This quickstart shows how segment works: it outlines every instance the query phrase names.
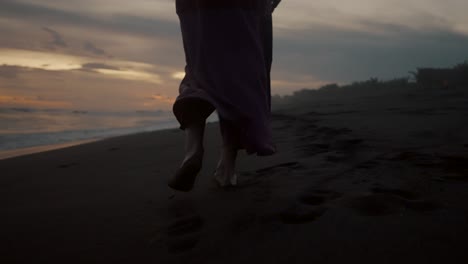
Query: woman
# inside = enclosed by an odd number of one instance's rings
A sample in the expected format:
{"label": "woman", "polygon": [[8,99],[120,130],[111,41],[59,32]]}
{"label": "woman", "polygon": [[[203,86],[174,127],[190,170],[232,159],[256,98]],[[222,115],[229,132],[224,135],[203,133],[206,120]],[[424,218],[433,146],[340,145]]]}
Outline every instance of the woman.
{"label": "woman", "polygon": [[223,150],[214,176],[220,186],[236,185],[237,179],[235,164],[238,150],[245,149],[247,153],[262,156],[272,155],[277,151],[271,139],[270,120],[271,103],[270,82],[270,74],[272,59],[272,13],[281,0],[176,0],[176,8],[180,23],[186,60],[185,76],[180,85],[179,94],[173,106],[173,111],[186,135],[186,154],[181,166],[169,181],[169,186],[176,190],[187,191],[192,189],[195,179],[202,166],[203,154],[203,138],[206,118],[215,110],[217,110],[223,142]]}

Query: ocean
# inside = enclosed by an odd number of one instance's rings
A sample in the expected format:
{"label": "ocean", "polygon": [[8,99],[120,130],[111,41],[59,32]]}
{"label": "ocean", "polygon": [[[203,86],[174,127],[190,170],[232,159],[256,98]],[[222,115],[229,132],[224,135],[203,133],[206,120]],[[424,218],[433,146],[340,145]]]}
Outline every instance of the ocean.
{"label": "ocean", "polygon": [[[110,137],[179,127],[178,123],[171,111],[141,111],[119,112],[85,111],[49,109],[44,110],[24,108],[0,108],[0,153],[7,151],[24,149],[33,147],[58,145],[89,140],[96,140]],[[208,121],[217,121],[216,115],[212,115]]]}

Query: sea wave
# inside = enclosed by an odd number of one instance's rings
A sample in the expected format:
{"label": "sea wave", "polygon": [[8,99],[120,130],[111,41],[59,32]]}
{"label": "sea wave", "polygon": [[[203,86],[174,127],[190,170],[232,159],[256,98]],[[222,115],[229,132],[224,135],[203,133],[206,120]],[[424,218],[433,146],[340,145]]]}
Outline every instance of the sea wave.
{"label": "sea wave", "polygon": [[76,110],[50,109],[8,108],[2,108],[0,111],[0,150],[7,150],[47,145],[61,144],[76,141],[114,136],[177,127],[177,122],[171,112],[165,111],[147,111],[107,112]]}

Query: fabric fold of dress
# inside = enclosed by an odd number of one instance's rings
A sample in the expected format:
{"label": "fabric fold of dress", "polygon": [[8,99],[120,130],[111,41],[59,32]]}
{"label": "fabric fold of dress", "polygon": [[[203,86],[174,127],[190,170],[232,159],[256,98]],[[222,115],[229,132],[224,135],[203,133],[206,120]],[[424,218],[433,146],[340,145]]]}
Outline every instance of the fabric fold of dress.
{"label": "fabric fold of dress", "polygon": [[184,129],[194,110],[200,112],[207,117],[216,109],[219,118],[223,136],[237,137],[240,149],[245,149],[248,154],[256,154],[260,156],[272,155],[277,151],[272,141],[270,122],[271,118],[271,96],[270,75],[272,60],[272,29],[271,0],[176,0],[176,9],[179,17],[186,60],[185,75],[179,87],[179,94],[173,106],[173,112],[180,124],[180,128]]}

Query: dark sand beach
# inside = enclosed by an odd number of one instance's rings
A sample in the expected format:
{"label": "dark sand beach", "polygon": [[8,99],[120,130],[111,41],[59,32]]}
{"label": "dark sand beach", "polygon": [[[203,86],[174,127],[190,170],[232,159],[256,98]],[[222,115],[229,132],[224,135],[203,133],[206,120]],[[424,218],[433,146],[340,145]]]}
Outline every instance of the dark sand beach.
{"label": "dark sand beach", "polygon": [[183,156],[183,132],[177,129],[123,136],[47,152],[0,160],[0,240],[0,263],[414,263],[468,263],[468,91],[461,89],[425,89],[407,91],[357,95],[352,98],[331,93],[292,105],[286,105],[274,112],[272,126],[279,153],[270,157],[247,156],[242,152],[238,162],[239,184],[238,188],[218,189],[212,179],[221,143],[218,123],[207,124],[204,167],[191,193],[173,192],[165,183],[177,168]]}

